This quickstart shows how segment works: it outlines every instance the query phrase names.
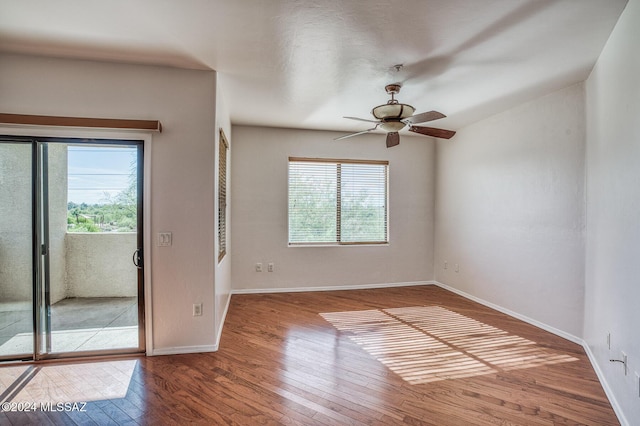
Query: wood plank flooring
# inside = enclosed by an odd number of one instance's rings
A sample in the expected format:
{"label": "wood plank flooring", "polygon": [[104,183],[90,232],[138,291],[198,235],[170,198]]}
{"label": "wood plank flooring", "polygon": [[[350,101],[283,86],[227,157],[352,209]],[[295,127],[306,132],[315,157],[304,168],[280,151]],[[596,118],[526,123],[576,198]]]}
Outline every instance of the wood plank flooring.
{"label": "wood plank flooring", "polygon": [[0,399],[14,403],[31,398],[88,401],[83,411],[0,412],[0,425],[36,424],[41,425],[129,424],[152,425],[177,424],[394,425],[615,425],[619,423],[582,348],[578,345],[434,286],[420,286],[370,290],[233,296],[217,353],[150,357],[73,364],[0,367]]}

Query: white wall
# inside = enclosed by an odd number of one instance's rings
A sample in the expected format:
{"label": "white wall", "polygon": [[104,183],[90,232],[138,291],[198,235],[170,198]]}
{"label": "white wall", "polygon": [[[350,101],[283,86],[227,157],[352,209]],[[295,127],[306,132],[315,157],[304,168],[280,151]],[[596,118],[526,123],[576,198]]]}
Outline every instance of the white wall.
{"label": "white wall", "polygon": [[[156,242],[155,235],[163,230],[173,232],[173,246],[167,247],[151,246],[151,265],[147,264],[145,272],[151,274],[152,300],[153,353],[212,350],[215,343],[214,296],[215,234],[211,223],[214,217],[214,169],[216,130],[215,114],[216,72],[184,70],[162,67],[108,63],[2,54],[0,60],[0,111],[10,113],[138,119],[159,119],[163,125],[163,133],[153,134],[151,157],[150,199],[151,241]],[[192,317],[192,303],[203,303],[203,317]]]}
{"label": "white wall", "polygon": [[[584,91],[582,83],[556,92],[464,128],[451,140],[437,142],[436,237],[435,274],[436,280],[455,289],[521,315],[574,340],[582,336],[583,323],[584,263]],[[455,272],[455,264],[459,264],[459,272]],[[443,269],[446,260],[449,269]]]}
{"label": "white wall", "polygon": [[[638,379],[633,372],[640,372],[640,115],[640,0],[630,0],[586,84],[587,114],[587,236],[585,314],[584,337],[610,390],[618,404],[618,414],[622,413],[630,425],[640,424],[640,398],[638,394]],[[608,362],[610,358],[620,359],[622,350],[628,354],[629,373],[625,378],[621,364]],[[606,333],[611,333],[612,350],[607,350]]]}
{"label": "white wall", "polygon": [[[424,137],[402,137],[400,147],[386,149],[384,135],[365,135],[341,141],[333,141],[340,133],[331,132],[234,126],[231,167],[232,231],[232,269],[234,290],[252,290],[333,287],[432,281],[433,236],[434,140]],[[287,190],[288,156],[382,160],[389,160],[390,242],[387,246],[288,247]],[[263,262],[265,272],[255,272],[256,262]],[[267,262],[275,262],[275,272],[266,272]]]}

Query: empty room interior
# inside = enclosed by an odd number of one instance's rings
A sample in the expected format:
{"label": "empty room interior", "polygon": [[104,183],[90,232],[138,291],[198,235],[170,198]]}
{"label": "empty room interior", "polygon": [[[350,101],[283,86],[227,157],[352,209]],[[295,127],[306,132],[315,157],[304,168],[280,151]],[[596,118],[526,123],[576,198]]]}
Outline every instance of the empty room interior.
{"label": "empty room interior", "polygon": [[0,0],[0,424],[368,424],[465,425],[640,424],[640,28],[640,0],[440,0],[374,1],[248,0],[57,2]]}

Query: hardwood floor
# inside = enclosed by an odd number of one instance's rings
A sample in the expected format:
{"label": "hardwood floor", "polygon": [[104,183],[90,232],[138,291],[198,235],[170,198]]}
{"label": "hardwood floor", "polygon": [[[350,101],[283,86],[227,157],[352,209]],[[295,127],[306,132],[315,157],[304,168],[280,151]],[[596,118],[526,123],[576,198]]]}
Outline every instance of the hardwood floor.
{"label": "hardwood floor", "polygon": [[151,357],[90,363],[9,367],[0,367],[0,400],[14,402],[39,400],[89,401],[82,411],[0,412],[0,424],[151,424],[237,424],[340,425],[357,424],[384,425],[397,424],[420,425],[612,425],[619,424],[582,347],[434,286],[424,286],[369,290],[233,296],[218,353]]}

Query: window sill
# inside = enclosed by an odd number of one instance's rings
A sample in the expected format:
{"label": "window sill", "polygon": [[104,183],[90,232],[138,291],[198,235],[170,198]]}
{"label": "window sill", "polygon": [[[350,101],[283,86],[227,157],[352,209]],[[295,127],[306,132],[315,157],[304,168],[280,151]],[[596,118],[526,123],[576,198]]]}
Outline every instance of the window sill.
{"label": "window sill", "polygon": [[387,241],[386,243],[354,243],[350,244],[320,243],[313,243],[290,244],[286,245],[290,248],[316,248],[320,247],[324,248],[331,247],[387,247],[390,245]]}

